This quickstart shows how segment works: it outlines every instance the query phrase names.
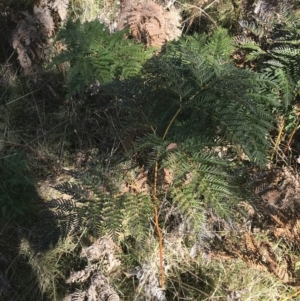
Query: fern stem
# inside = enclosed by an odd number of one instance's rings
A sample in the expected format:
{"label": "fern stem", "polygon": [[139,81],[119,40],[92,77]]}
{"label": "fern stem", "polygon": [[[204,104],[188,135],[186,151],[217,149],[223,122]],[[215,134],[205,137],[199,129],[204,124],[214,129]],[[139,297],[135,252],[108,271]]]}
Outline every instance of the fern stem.
{"label": "fern stem", "polygon": [[[160,284],[161,288],[164,288],[165,278],[164,268],[163,261],[163,240],[161,230],[159,226],[158,215],[158,211],[159,201],[157,197],[157,187],[158,167],[158,163],[156,160],[155,164],[154,171],[153,195],[155,216],[155,224],[159,239],[159,249],[160,267],[160,271],[161,275],[160,280]],[[163,135],[162,139],[163,141],[166,137],[171,126],[180,112],[182,108],[182,98],[180,94],[180,106],[172,118],[167,127]],[[157,158],[160,157],[158,153]]]}
{"label": "fern stem", "polygon": [[164,140],[171,126],[180,112],[182,108],[182,97],[180,94],[180,105],[179,109],[178,109],[173,117],[169,123],[166,129],[162,138],[162,140]]}
{"label": "fern stem", "polygon": [[159,202],[157,196],[157,180],[158,168],[158,164],[156,161],[155,165],[154,176],[154,183],[153,192],[154,204],[155,220],[155,224],[157,232],[159,239],[159,251],[160,267],[160,271],[161,275],[160,280],[160,284],[161,288],[164,288],[165,277],[164,273],[163,256],[163,240],[161,230],[159,226],[158,215],[158,208]]}
{"label": "fern stem", "polygon": [[154,204],[156,206],[158,206],[158,202],[159,204],[157,197],[157,184],[158,168],[158,164],[156,161],[154,169],[154,184],[153,188]]}

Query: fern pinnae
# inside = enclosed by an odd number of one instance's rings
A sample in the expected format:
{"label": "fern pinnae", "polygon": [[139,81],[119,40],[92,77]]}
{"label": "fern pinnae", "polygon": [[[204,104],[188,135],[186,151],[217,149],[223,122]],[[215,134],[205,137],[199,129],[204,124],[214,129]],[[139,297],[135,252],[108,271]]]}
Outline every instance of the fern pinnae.
{"label": "fern pinnae", "polygon": [[255,51],[258,53],[263,54],[267,53],[263,50],[262,49],[260,45],[252,39],[248,37],[242,36],[237,36],[236,38],[235,36],[234,44],[239,47]]}
{"label": "fern pinnae", "polygon": [[144,239],[148,236],[150,228],[150,220],[153,215],[153,204],[150,195],[141,192],[135,195],[128,195],[128,202],[126,202],[126,210],[124,215],[123,222],[124,232],[134,236],[138,243],[142,243]]}
{"label": "fern pinnae", "polygon": [[279,86],[281,89],[282,93],[282,97],[285,110],[287,110],[289,106],[293,100],[294,95],[293,94],[293,83],[290,79],[289,75],[282,69],[281,68],[277,68],[274,73],[278,82]]}
{"label": "fern pinnae", "polygon": [[[214,31],[212,35],[209,37],[207,42],[203,50],[204,56],[210,63],[214,63],[221,59],[223,63],[229,61],[229,58],[234,48],[232,41],[232,40],[229,36],[226,29],[222,28],[218,28],[218,29]],[[205,48],[210,48],[206,50]]]}
{"label": "fern pinnae", "polygon": [[74,199],[79,201],[82,200],[82,196],[83,196],[85,191],[83,187],[79,184],[70,182],[63,182],[59,184],[58,184],[53,187],[54,188],[59,191],[63,193],[71,195]]}
{"label": "fern pinnae", "polygon": [[63,198],[59,198],[57,199],[53,199],[47,202],[47,207],[52,208],[59,208],[66,211],[70,210],[76,207],[76,205],[74,201],[72,200],[68,200]]}
{"label": "fern pinnae", "polygon": [[[118,32],[111,35],[107,28],[97,20],[81,24],[78,20],[74,22],[68,21],[65,28],[61,30],[56,39],[61,40],[65,43],[67,50],[56,57],[53,61],[54,64],[70,61],[70,67],[67,74],[67,83],[69,87],[68,98],[76,93],[82,92],[86,84],[89,84],[96,79],[102,84],[107,83],[122,76],[123,77],[132,76],[138,74],[141,69],[144,62],[152,56],[153,49],[143,49],[142,45],[131,43],[123,39],[124,32]],[[122,60],[124,56],[128,59]]]}
{"label": "fern pinnae", "polygon": [[115,200],[108,199],[107,201],[104,201],[103,205],[101,229],[102,234],[106,233],[111,236],[114,241],[118,241],[118,238],[120,234],[122,227],[123,214],[122,209],[122,200],[120,197]]}

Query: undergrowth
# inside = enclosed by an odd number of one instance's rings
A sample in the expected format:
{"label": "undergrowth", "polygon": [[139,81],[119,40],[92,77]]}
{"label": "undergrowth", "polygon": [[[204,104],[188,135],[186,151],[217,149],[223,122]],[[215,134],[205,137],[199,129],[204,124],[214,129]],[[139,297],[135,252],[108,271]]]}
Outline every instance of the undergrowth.
{"label": "undergrowth", "polygon": [[[0,299],[16,301],[21,300],[230,300],[276,300],[297,298],[299,281],[299,175],[292,147],[297,144],[298,114],[298,30],[297,13],[285,15],[288,3],[277,5],[259,1],[253,12],[249,1],[213,1],[186,1],[172,5],[167,0],[157,4],[125,5],[122,10],[114,1],[64,1],[60,12],[54,1],[26,1],[22,5],[12,1],[0,4],[6,11],[0,14],[2,29],[0,36],[7,40],[1,47],[0,102],[0,210]],[[166,29],[171,17],[178,21],[179,10],[183,19],[181,30],[176,23],[176,41],[166,43],[167,30],[154,38],[154,28]],[[123,10],[122,26],[131,30],[117,33],[116,18]],[[39,10],[47,11],[47,21],[39,15]],[[159,49],[146,48],[159,40]],[[272,22],[267,27],[263,20],[273,17]],[[37,32],[34,23],[43,29]],[[179,37],[184,32],[194,33]],[[240,15],[245,21],[238,22]],[[155,8],[156,16],[150,14]]]}

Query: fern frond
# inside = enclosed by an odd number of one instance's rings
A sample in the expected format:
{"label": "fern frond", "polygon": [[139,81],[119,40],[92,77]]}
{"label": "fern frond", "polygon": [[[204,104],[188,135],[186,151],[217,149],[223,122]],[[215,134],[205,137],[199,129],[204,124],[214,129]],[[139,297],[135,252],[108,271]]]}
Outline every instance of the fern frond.
{"label": "fern frond", "polygon": [[[174,201],[179,207],[183,214],[193,225],[193,227],[197,227],[203,224],[204,218],[204,212],[210,205],[221,214],[228,212],[226,201],[231,194],[233,193],[231,185],[228,180],[228,174],[226,171],[230,167],[226,163],[221,161],[207,151],[203,150],[200,153],[188,147],[183,151],[177,151],[169,156],[168,161],[168,167],[174,172],[174,182],[170,189],[170,193]],[[189,152],[193,153],[192,157],[189,156]]]}
{"label": "fern frond", "polygon": [[72,210],[76,206],[74,202],[72,200],[68,200],[61,198],[57,198],[59,199],[54,199],[46,203],[49,208],[58,208],[64,211],[68,211]]}
{"label": "fern frond", "polygon": [[67,13],[69,2],[69,0],[56,0],[54,1],[49,3],[48,5],[55,11],[57,11],[61,20],[61,21],[65,21],[66,17],[67,17]]}
{"label": "fern frond", "polygon": [[287,56],[296,57],[300,55],[300,49],[295,48],[291,48],[291,47],[286,45],[284,46],[279,46],[272,49],[271,52],[277,54],[284,56]]}
{"label": "fern frond", "polygon": [[113,199],[109,198],[102,200],[103,204],[101,228],[101,230],[108,234],[114,241],[118,241],[118,238],[122,228],[122,223],[124,214],[125,206],[125,202],[126,198],[122,195]]}
{"label": "fern frond", "polygon": [[[74,199],[79,201],[83,200],[83,195],[84,197],[85,190],[80,184],[68,182],[63,182],[53,187],[54,188],[59,191],[63,193],[71,195]],[[53,199],[53,203],[50,203],[50,206],[56,202]],[[59,202],[61,201],[57,200],[57,204],[59,204]]]}
{"label": "fern frond", "polygon": [[272,66],[276,67],[283,68],[285,65],[281,62],[278,60],[272,59],[265,62],[265,63]]}
{"label": "fern frond", "polygon": [[[297,46],[299,39],[299,24],[297,14],[290,11],[287,15],[284,4],[274,3],[266,3],[266,1],[259,1],[257,8],[258,15],[264,15],[268,10],[267,18],[271,18],[268,22],[268,29],[264,32],[258,32],[253,28],[265,28],[266,24],[258,18],[256,21],[251,23],[242,21],[240,23],[241,26],[250,30],[258,39],[254,46],[248,43],[249,37],[240,38],[237,44],[251,52],[247,56],[247,60],[253,60],[260,61],[270,66],[270,67],[259,71],[266,73],[270,78],[279,87],[274,89],[274,96],[280,101],[283,111],[286,112],[295,98],[296,94],[295,88],[299,79],[299,50]],[[280,17],[276,12],[282,14]]]}
{"label": "fern frond", "polygon": [[[248,70],[237,69],[230,62],[232,46],[230,38],[225,35],[225,31],[220,29],[211,38],[204,35],[189,37],[168,44],[160,57],[152,61],[153,65],[146,69],[150,79],[133,92],[139,103],[127,98],[127,120],[125,126],[130,124],[132,128],[139,129],[142,134],[144,128],[148,128],[142,137],[137,136],[137,144],[138,150],[154,147],[155,144],[162,145],[161,139],[168,128],[167,141],[172,142],[182,142],[195,135],[199,137],[199,141],[206,139],[211,135],[211,142],[223,139],[241,146],[250,159],[262,165],[265,160],[262,155],[268,146],[265,138],[272,126],[273,117],[265,103],[274,105],[276,100],[268,87],[275,85],[267,74],[263,77]],[[173,117],[178,112],[177,118],[172,122]],[[163,147],[158,152],[164,154]],[[128,90],[120,93],[128,94]],[[255,127],[260,130],[254,132]],[[153,163],[156,156],[152,156]],[[171,128],[167,126],[171,123]],[[155,138],[155,143],[151,142]]]}
{"label": "fern frond", "polygon": [[133,196],[127,195],[128,200],[126,203],[125,213],[123,219],[124,233],[128,235],[132,235],[135,239],[138,244],[142,244],[144,240],[148,237],[150,228],[150,220],[153,215],[153,206],[150,195],[142,193],[138,193],[137,195]]}
{"label": "fern frond", "polygon": [[48,5],[47,1],[43,2],[43,0],[40,4],[39,2],[38,5],[34,5],[33,10],[36,18],[40,24],[40,30],[42,33],[44,37],[48,37],[52,36],[54,29],[54,23],[53,19],[51,15],[51,11],[49,6]]}
{"label": "fern frond", "polygon": [[219,29],[215,30],[206,43],[202,52],[204,55],[205,59],[206,59],[211,63],[215,63],[219,61],[223,64],[228,61],[228,59],[232,53],[234,49],[232,38],[228,36],[227,30],[222,28],[217,28]]}
{"label": "fern frond", "polygon": [[276,68],[276,69],[274,74],[281,91],[282,91],[282,96],[283,104],[286,111],[294,99],[294,85],[292,80],[286,72],[282,69]]}
{"label": "fern frond", "polygon": [[239,23],[241,27],[247,29],[247,30],[260,38],[261,38],[266,35],[266,29],[262,26],[252,21],[253,22],[251,22],[244,20],[240,20]]}
{"label": "fern frond", "polygon": [[114,33],[110,34],[108,29],[97,20],[81,24],[78,19],[76,22],[68,21],[65,28],[58,33],[57,40],[63,41],[66,46],[66,50],[53,59],[53,63],[58,64],[69,61],[71,66],[67,74],[67,83],[69,87],[69,92],[67,98],[82,91],[86,85],[98,80],[102,84],[107,83],[115,79],[129,77],[138,74],[141,69],[144,62],[152,56],[153,49],[144,50],[142,45],[138,45],[131,41],[124,39],[124,31]]}

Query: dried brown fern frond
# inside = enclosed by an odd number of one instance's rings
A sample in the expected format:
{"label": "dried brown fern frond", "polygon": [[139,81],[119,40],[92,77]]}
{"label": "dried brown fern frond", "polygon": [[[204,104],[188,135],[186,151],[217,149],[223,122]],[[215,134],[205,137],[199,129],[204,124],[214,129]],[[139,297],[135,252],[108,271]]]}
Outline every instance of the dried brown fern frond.
{"label": "dried brown fern frond", "polygon": [[116,245],[113,242],[108,236],[105,236],[100,238],[93,244],[89,247],[83,249],[80,256],[87,258],[89,265],[84,269],[79,271],[71,272],[70,276],[65,283],[71,284],[72,283],[85,283],[86,289],[75,292],[66,296],[63,300],[66,301],[70,300],[105,301],[109,300],[114,301],[120,301],[119,296],[110,284],[107,278],[101,273],[104,272],[110,274],[116,271],[120,265],[120,261],[115,256]]}
{"label": "dried brown fern frond", "polygon": [[180,18],[179,13],[174,10],[164,11],[163,7],[149,0],[143,1],[127,1],[124,3],[119,16],[118,27],[119,30],[126,28],[129,28],[133,37],[139,42],[143,43],[147,46],[156,46],[161,47],[166,41],[175,39],[179,37],[181,33],[179,29],[180,25]]}
{"label": "dried brown fern frond", "polygon": [[[285,206],[291,206],[293,201],[296,197],[298,200],[298,196],[300,192],[300,183],[299,174],[295,172],[290,168],[287,167],[283,169],[283,174],[284,180],[282,184],[281,189],[285,192],[285,196],[284,200]],[[300,197],[299,200],[300,202]]]}
{"label": "dried brown fern frond", "polygon": [[46,57],[46,51],[49,46],[48,42],[48,38],[52,36],[56,27],[53,17],[53,11],[57,11],[62,21],[66,18],[67,8],[69,0],[60,1],[56,0],[52,2],[49,0],[39,0],[33,7],[34,14],[32,15],[27,12],[22,12],[22,18],[18,21],[15,29],[12,33],[12,46],[17,51],[20,64],[23,69],[25,76],[32,76],[36,74],[37,70]]}
{"label": "dried brown fern frond", "polygon": [[268,232],[278,239],[281,239],[290,246],[297,247],[300,241],[300,190],[300,182],[298,173],[293,170],[289,167],[285,167],[281,169],[277,168],[277,171],[271,175],[272,171],[266,172],[261,172],[257,175],[255,174],[251,180],[252,184],[254,184],[253,190],[256,195],[252,200],[255,213],[252,212],[248,219],[252,222],[251,228],[260,227],[263,225],[268,227]]}
{"label": "dried brown fern frond", "polygon": [[101,301],[111,300],[112,301],[119,301],[120,299],[118,295],[114,289],[110,286],[107,279],[102,274],[98,272],[98,273],[94,274],[91,280],[91,284],[87,290],[86,296],[88,301],[98,300]]}
{"label": "dried brown fern frond", "polygon": [[26,76],[30,76],[35,73],[34,66],[34,62],[40,61],[44,59],[43,48],[43,43],[42,38],[43,38],[38,29],[38,21],[32,16],[29,13],[25,12],[23,14],[24,18],[19,21],[15,29],[12,34],[12,44],[13,48],[17,51],[18,55],[18,59],[23,69]]}
{"label": "dried brown fern frond", "polygon": [[116,258],[115,252],[117,247],[114,243],[110,238],[110,237],[105,236],[100,238],[97,241],[89,247],[83,249],[80,255],[82,257],[86,257],[89,263],[93,263],[97,262],[101,264],[102,269],[103,269],[108,273],[110,274],[114,272],[119,269],[120,263],[120,262],[118,258]]}
{"label": "dried brown fern frond", "polygon": [[130,2],[127,2],[125,7],[121,11],[121,16],[120,20],[118,24],[118,29],[129,27],[133,36],[138,42],[142,42],[148,46],[162,46],[165,40],[165,35],[164,31],[165,21],[162,7],[155,3],[150,1],[135,4]]}
{"label": "dried brown fern frond", "polygon": [[51,2],[48,4],[50,8],[58,13],[61,20],[61,21],[65,21],[67,16],[69,1],[70,0],[53,0],[55,1]]}
{"label": "dried brown fern frond", "polygon": [[139,282],[138,291],[139,293],[143,292],[144,296],[143,296],[145,301],[150,301],[155,300],[162,301],[166,301],[165,292],[159,285],[157,274],[154,267],[150,264],[144,263],[142,267],[138,269],[136,276],[138,278]]}
{"label": "dried brown fern frond", "polygon": [[269,1],[263,0],[259,0],[256,4],[254,11],[254,14],[258,16],[260,18],[265,21],[269,21],[275,14],[278,17],[282,14],[289,10],[291,10],[293,6],[295,1],[291,0],[283,0],[279,1],[275,0],[267,0]]}
{"label": "dried brown fern frond", "polygon": [[283,260],[280,260],[278,256],[275,253],[274,249],[269,242],[265,241],[258,242],[254,236],[246,232],[243,236],[239,242],[234,241],[229,238],[227,238],[224,244],[224,247],[228,253],[233,255],[239,258],[245,262],[248,266],[255,269],[264,271],[268,272],[272,274],[278,278],[284,283],[292,283],[294,280],[293,275],[295,271],[295,267],[289,255],[285,255]]}
{"label": "dried brown fern frond", "polygon": [[165,30],[166,40],[169,41],[176,40],[181,36],[182,32],[182,31],[179,25],[181,24],[181,17],[179,11],[173,7],[169,11],[165,11]]}
{"label": "dried brown fern frond", "polygon": [[267,242],[263,242],[260,244],[259,251],[260,257],[262,262],[269,272],[274,274],[276,276],[284,283],[292,282],[293,281],[293,277],[294,267],[288,255],[286,255],[284,259],[280,263],[276,256],[271,245]]}
{"label": "dried brown fern frond", "polygon": [[280,222],[282,223],[279,223],[277,218],[277,224],[273,231],[274,236],[277,238],[282,238],[286,241],[290,242],[294,245],[295,245],[299,244],[300,240],[300,220],[298,219],[295,220],[293,219],[286,223]]}
{"label": "dried brown fern frond", "polygon": [[127,193],[131,193],[135,194],[139,193],[143,193],[147,194],[150,193],[150,187],[148,183],[148,171],[145,170],[144,165],[142,168],[138,168],[130,173],[127,174],[127,179],[122,182],[121,185],[121,194]]}
{"label": "dried brown fern frond", "polygon": [[40,26],[41,35],[45,37],[49,37],[52,36],[54,29],[54,22],[51,13],[50,7],[48,5],[48,0],[40,0],[39,4],[38,5],[34,5],[33,9],[35,17],[38,22]]}
{"label": "dried brown fern frond", "polygon": [[68,295],[62,300],[65,301],[72,301],[74,300],[79,301],[83,301],[87,300],[85,298],[86,294],[85,291],[80,291],[80,290]]}
{"label": "dried brown fern frond", "polygon": [[[68,295],[62,300],[65,301],[74,300],[85,301],[83,300],[92,301],[119,301],[120,299],[118,295],[114,289],[110,285],[107,278],[98,271],[89,271],[88,275],[84,280],[90,279],[89,285],[86,290],[80,290],[74,293]],[[71,283],[70,278],[68,282]],[[90,278],[90,273],[92,275]]]}

